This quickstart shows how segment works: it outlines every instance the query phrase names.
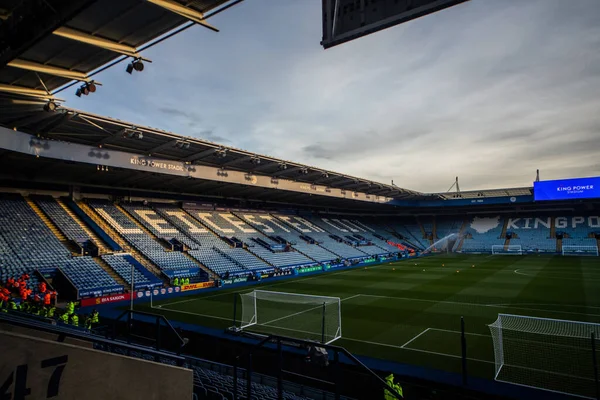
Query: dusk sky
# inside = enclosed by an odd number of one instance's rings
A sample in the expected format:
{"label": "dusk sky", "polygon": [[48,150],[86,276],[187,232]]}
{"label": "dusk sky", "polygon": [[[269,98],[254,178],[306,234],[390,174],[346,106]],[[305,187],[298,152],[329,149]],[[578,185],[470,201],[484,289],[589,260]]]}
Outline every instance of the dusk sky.
{"label": "dusk sky", "polygon": [[142,73],[126,74],[123,63],[95,77],[104,85],[93,95],[77,99],[71,89],[57,96],[67,99],[67,106],[173,132],[378,181],[425,192],[445,192],[459,175],[462,190],[530,186],[539,167],[542,179],[600,175],[600,0],[475,0],[327,50],[321,47],[321,0],[248,0],[209,21],[222,31],[218,33],[196,26],[142,54],[153,60]]}

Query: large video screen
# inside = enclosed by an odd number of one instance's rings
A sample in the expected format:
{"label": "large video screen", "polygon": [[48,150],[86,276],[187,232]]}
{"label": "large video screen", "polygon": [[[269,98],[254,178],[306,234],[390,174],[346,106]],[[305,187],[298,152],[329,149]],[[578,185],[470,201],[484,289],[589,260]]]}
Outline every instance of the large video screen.
{"label": "large video screen", "polygon": [[587,178],[578,178],[546,181],[534,182],[534,201],[558,200],[581,199],[600,198],[600,177],[591,177]]}

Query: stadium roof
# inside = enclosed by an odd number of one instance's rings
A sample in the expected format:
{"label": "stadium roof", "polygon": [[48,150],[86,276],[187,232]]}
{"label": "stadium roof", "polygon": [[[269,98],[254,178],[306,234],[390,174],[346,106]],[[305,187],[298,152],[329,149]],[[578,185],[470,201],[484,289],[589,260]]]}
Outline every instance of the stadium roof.
{"label": "stadium roof", "polygon": [[[308,165],[259,154],[197,138],[187,137],[158,129],[135,124],[60,106],[55,112],[44,111],[38,103],[27,108],[20,106],[7,113],[0,115],[0,124],[9,128],[51,139],[99,148],[122,151],[161,159],[186,162],[192,165],[202,165],[307,183],[380,196],[407,200],[462,199],[532,195],[532,188],[499,189],[426,194],[361,178],[351,176]],[[190,186],[189,182],[175,180],[171,176],[155,173],[151,174],[132,171],[121,171],[117,174],[106,174],[95,178],[94,184],[123,188],[182,191],[176,189]],[[308,200],[307,195],[279,191],[276,195],[260,188],[249,189],[241,185],[235,185],[219,182],[206,182],[197,187],[202,194],[231,197],[252,194],[252,198],[274,201],[286,201],[299,203]],[[29,168],[37,169],[38,175],[46,172],[61,176],[70,176],[76,182],[89,182],[89,171],[84,168],[75,168],[58,161],[47,160],[45,164],[27,162],[23,157],[12,155],[11,161],[6,156],[6,168],[20,161]],[[314,195],[309,201],[316,202]],[[39,167],[47,170],[40,173]],[[0,97],[0,102],[8,100]]]}
{"label": "stadium roof", "polygon": [[49,98],[63,87],[82,82],[90,82],[95,74],[113,63],[131,59],[143,59],[141,52],[150,46],[198,23],[214,31],[218,30],[205,20],[243,0],[197,0],[193,1],[171,0],[36,0],[30,1],[0,0],[0,92],[23,94],[32,97]]}
{"label": "stadium roof", "polygon": [[[412,200],[468,198],[531,194],[530,188],[438,194],[426,194],[290,161],[254,153],[196,138],[187,137],[160,130],[64,107],[55,96],[67,88],[93,81],[96,74],[122,61],[146,60],[140,52],[196,24],[217,30],[205,20],[244,0],[119,0],[36,0],[32,1],[0,0],[0,125],[49,139],[126,152],[164,159],[239,171],[389,198]],[[77,183],[90,182],[87,167],[73,166],[61,161],[39,160],[32,162],[25,155],[3,154],[2,168],[14,168],[19,163],[24,176],[35,171],[38,177],[49,178],[48,174],[73,177]],[[190,186],[168,176],[129,171],[94,177],[94,184],[116,187],[148,188],[152,190]],[[240,194],[252,194],[253,198],[297,202],[307,201],[309,194],[281,193],[219,182],[205,182],[195,188],[208,195],[233,196]],[[58,104],[56,111],[48,111],[48,104]],[[336,204],[349,204],[345,201]]]}
{"label": "stadium roof", "polygon": [[197,165],[204,165],[257,174],[355,191],[386,197],[415,199],[430,196],[395,186],[376,182],[290,161],[250,152],[200,139],[178,135],[170,132],[134,124],[77,110],[62,107],[53,112],[45,112],[39,104],[30,108],[17,107],[11,112],[0,115],[0,123],[6,127],[52,139],[144,155],[167,160],[181,161]]}

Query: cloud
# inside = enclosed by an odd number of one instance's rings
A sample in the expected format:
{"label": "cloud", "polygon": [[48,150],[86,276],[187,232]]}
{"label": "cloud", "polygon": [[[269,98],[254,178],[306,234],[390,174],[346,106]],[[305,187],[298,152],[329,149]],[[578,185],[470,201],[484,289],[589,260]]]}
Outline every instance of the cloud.
{"label": "cloud", "polygon": [[150,50],[147,55],[154,62],[140,74],[128,75],[114,67],[99,77],[105,86],[85,100],[70,96],[68,105],[163,129],[348,174],[396,184],[411,189],[425,191],[445,191],[459,175],[463,190],[530,185],[539,167],[545,179],[598,173],[597,153],[600,146],[600,24],[600,1],[531,0],[526,2],[515,0],[469,2],[325,51],[319,46],[321,10],[317,2],[274,2],[270,0],[252,0],[216,16],[212,22],[222,30],[219,34],[195,27]]}

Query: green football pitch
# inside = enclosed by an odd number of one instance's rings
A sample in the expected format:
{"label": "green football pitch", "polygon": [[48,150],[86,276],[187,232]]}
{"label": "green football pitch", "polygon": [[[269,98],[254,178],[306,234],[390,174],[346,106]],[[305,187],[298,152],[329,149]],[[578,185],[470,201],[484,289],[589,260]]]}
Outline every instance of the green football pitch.
{"label": "green football pitch", "polygon": [[[337,297],[341,299],[342,338],[334,342],[356,354],[457,372],[461,369],[460,318],[464,316],[469,375],[493,378],[494,355],[492,341],[488,325],[494,322],[500,313],[600,323],[600,259],[596,257],[460,255],[454,254],[406,260],[364,268],[347,269],[285,280],[265,281],[259,285],[217,291],[153,303],[151,311],[163,314],[169,319],[216,328],[226,328],[232,325],[234,295],[257,289],[291,293]],[[256,326],[251,328],[287,336],[294,336],[293,320],[301,326],[303,316],[296,312],[289,314],[289,322],[284,332],[273,326]],[[141,303],[135,308],[148,310],[151,304]]]}

